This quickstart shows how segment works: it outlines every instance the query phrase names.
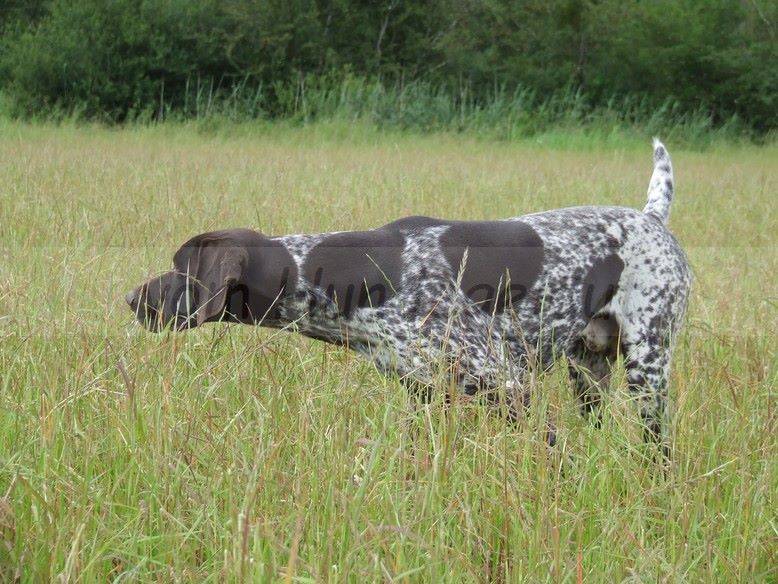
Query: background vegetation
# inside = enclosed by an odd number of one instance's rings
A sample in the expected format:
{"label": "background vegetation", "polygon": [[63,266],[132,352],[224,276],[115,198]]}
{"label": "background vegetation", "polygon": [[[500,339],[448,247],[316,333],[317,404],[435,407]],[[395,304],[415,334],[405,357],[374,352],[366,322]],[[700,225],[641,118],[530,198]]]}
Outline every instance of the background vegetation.
{"label": "background vegetation", "polygon": [[107,121],[222,116],[233,118],[291,118],[305,121],[330,117],[362,118],[385,125],[423,129],[500,129],[503,135],[530,134],[564,121],[580,125],[596,120],[668,127],[686,123],[696,129],[725,128],[760,138],[778,127],[778,2],[771,0],[390,0],[375,2],[347,0],[6,0],[0,10],[0,84],[7,112],[26,117],[74,116]]}
{"label": "background vegetation", "polygon": [[[650,143],[609,134],[604,144],[580,133],[549,133],[508,143],[449,135],[421,136],[353,124],[321,123],[296,129],[280,124],[219,125],[206,132],[198,123],[110,128],[65,124],[55,127],[0,121],[0,485],[0,581],[43,582],[776,582],[778,490],[778,356],[776,147],[716,143],[702,155],[670,144],[678,187],[670,225],[690,256],[695,276],[689,317],[677,351],[670,388],[674,414],[674,460],[665,475],[644,457],[639,422],[619,375],[615,376],[600,430],[579,417],[564,365],[526,380],[536,399],[530,418],[516,428],[474,404],[457,404],[447,418],[439,402],[413,413],[405,389],[354,354],[286,332],[215,324],[183,334],[152,335],[139,327],[122,299],[129,288],[167,268],[177,247],[195,233],[232,226],[252,226],[271,234],[367,228],[413,213],[460,218],[499,218],[573,204],[643,205],[651,165]],[[559,445],[552,453],[543,445],[547,417],[559,427]]]}

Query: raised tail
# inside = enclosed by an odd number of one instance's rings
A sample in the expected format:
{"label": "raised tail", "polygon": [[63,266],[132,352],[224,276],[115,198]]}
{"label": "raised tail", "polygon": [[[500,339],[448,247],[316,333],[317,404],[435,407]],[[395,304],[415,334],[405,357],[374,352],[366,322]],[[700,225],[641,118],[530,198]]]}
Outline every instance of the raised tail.
{"label": "raised tail", "polygon": [[648,189],[647,202],[643,210],[645,214],[653,216],[663,223],[667,223],[673,198],[674,186],[672,166],[669,154],[664,146],[658,138],[654,138],[653,142],[654,152],[654,167]]}

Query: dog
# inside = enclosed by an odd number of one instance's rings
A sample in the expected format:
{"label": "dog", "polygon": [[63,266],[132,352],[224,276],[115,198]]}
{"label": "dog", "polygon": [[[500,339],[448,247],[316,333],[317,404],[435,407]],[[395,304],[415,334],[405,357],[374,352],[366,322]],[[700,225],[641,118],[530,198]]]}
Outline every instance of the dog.
{"label": "dog", "polygon": [[409,386],[430,390],[436,380],[436,363],[449,365],[456,388],[462,395],[494,395],[503,387],[512,417],[529,403],[522,378],[534,363],[546,368],[559,358],[566,358],[582,413],[596,412],[615,359],[622,355],[630,395],[637,402],[646,437],[669,456],[665,419],[671,355],[686,311],[692,276],[685,253],[667,227],[674,187],[671,158],[661,141],[654,139],[654,165],[644,211],[620,207],[596,206],[565,208],[503,220],[459,221],[418,216],[402,218],[372,230],[271,237],[249,229],[233,229],[200,234],[183,244],[173,258],[173,269],[140,285],[125,297],[138,320],[149,330],[183,330],[218,321],[293,329],[308,337],[349,348],[369,358],[384,374],[395,374]]}

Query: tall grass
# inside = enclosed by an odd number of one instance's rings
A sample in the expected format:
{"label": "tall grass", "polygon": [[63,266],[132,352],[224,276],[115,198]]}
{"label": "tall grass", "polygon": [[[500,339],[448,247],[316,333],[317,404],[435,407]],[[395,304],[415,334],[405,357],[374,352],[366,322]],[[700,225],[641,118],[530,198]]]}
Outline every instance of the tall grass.
{"label": "tall grass", "polygon": [[[168,266],[177,246],[197,232],[228,226],[252,226],[271,234],[371,227],[408,213],[475,219],[502,217],[567,205],[596,203],[642,206],[651,165],[649,140],[588,148],[578,132],[571,133],[582,148],[572,149],[560,131],[539,147],[534,139],[507,143],[440,134],[421,136],[315,124],[301,128],[249,125],[229,133],[199,132],[182,125],[124,128],[27,126],[4,122],[0,136],[0,581],[571,582],[575,581],[770,582],[776,579],[778,464],[776,460],[776,208],[773,201],[778,181],[775,147],[721,146],[702,154],[670,146],[679,183],[670,226],[688,251],[696,274],[691,311],[677,354],[672,379],[674,459],[665,475],[645,458],[636,415],[618,378],[608,397],[601,430],[579,417],[563,365],[531,378],[536,400],[529,419],[513,428],[475,403],[457,403],[446,417],[439,397],[429,408],[412,409],[405,389],[353,354],[285,332],[213,324],[185,334],[152,335],[139,329],[122,300],[125,290]],[[559,446],[549,453],[542,437],[547,418],[559,427]]]}
{"label": "tall grass", "polygon": [[[172,98],[161,91],[157,105],[128,112],[127,122],[146,124],[163,121],[193,122],[212,129],[227,125],[259,120],[284,122],[293,126],[327,123],[368,125],[386,131],[411,131],[416,133],[447,132],[477,136],[487,139],[513,141],[558,132],[568,135],[575,132],[602,137],[627,134],[632,141],[637,136],[660,135],[675,142],[699,149],[718,141],[756,141],[769,144],[775,138],[771,135],[756,136],[735,116],[723,122],[714,122],[713,113],[701,107],[690,112],[670,98],[658,108],[639,96],[614,96],[603,106],[594,106],[587,95],[572,89],[546,95],[521,87],[511,90],[497,85],[487,94],[476,94],[466,82],[457,88],[423,81],[391,82],[350,75],[299,76],[296,82],[264,85],[249,78],[228,86],[213,79],[192,78],[186,84],[183,95]],[[83,112],[76,110],[48,112],[38,121],[80,120]],[[0,95],[0,114],[11,106],[4,106]]]}

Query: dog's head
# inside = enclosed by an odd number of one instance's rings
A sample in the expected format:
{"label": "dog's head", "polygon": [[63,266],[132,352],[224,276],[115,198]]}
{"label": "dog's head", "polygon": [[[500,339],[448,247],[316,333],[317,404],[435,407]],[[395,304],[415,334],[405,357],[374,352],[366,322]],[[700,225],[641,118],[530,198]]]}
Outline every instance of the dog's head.
{"label": "dog's head", "polygon": [[246,322],[255,322],[267,315],[292,276],[296,277],[294,263],[285,248],[278,243],[256,232],[244,228],[201,234],[187,241],[176,253],[173,260],[173,269],[144,283],[129,293],[125,299],[141,324],[150,330],[159,332],[165,329],[182,330],[195,327],[207,322],[222,320]]}

